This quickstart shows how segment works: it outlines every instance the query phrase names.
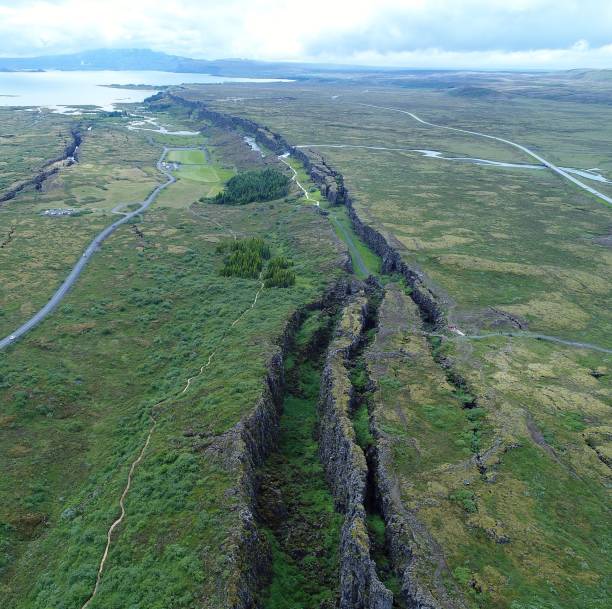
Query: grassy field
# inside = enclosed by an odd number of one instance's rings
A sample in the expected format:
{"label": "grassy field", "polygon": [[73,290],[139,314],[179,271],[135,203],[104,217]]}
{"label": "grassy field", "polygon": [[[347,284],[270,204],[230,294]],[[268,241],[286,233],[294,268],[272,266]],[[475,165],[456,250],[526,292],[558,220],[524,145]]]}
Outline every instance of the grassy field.
{"label": "grassy field", "polygon": [[[317,148],[344,177],[361,220],[376,228],[436,293],[449,322],[465,334],[517,331],[540,333],[611,348],[612,320],[608,303],[612,272],[612,254],[609,249],[612,212],[605,204],[549,171],[474,165],[424,157],[418,150],[437,150],[445,156],[465,156],[517,163],[531,163],[527,156],[502,143],[429,127],[404,115],[361,104],[401,108],[433,122],[489,133],[525,144],[557,164],[582,169],[597,168],[610,179],[612,167],[607,150],[612,114],[609,106],[523,97],[489,100],[420,89],[294,84],[285,88],[292,93],[280,98],[276,86],[259,87],[239,103],[226,104],[197,86],[184,95],[208,102],[214,109],[254,119],[298,145],[353,145]],[[383,441],[392,446],[390,468],[398,482],[403,505],[417,524],[414,544],[418,557],[417,575],[432,593],[452,607],[457,597],[470,607],[551,608],[604,607],[610,557],[606,554],[605,493],[611,449],[609,439],[610,355],[526,337],[492,337],[478,342],[446,335],[428,339],[411,300],[389,286],[376,346],[372,350],[371,373],[377,382],[376,402],[383,425]],[[404,359],[376,359],[382,351],[406,353]],[[223,87],[228,97],[237,96],[241,86]],[[609,195],[609,185],[586,181]]]}
{"label": "grassy field", "polygon": [[[93,118],[87,118],[92,130],[83,129],[84,141],[80,148],[78,164],[62,168],[60,172],[45,182],[41,192],[28,189],[0,207],[0,271],[3,280],[0,284],[0,334],[5,335],[22,323],[45,303],[68,273],[89,241],[104,227],[119,218],[113,211],[126,211],[127,206],[143,200],[157,184],[166,179],[154,168],[163,148],[145,131],[130,131],[125,128],[125,120]],[[225,181],[235,173],[235,165],[215,160],[215,147],[211,146],[212,151],[210,164],[203,150],[169,152],[168,160],[188,159],[195,164],[182,167],[177,173],[179,180],[170,194],[164,193],[161,203],[184,208],[203,195],[214,195],[222,189]],[[66,208],[75,209],[80,214],[73,217],[56,217],[40,216],[45,209]],[[181,141],[179,136],[164,136],[173,138],[162,145],[189,146],[196,137],[184,136],[186,141]],[[38,121],[51,129],[57,115],[45,113]],[[191,127],[190,123],[185,117],[173,117],[176,127]],[[13,291],[18,287],[21,298],[13,298]],[[199,135],[195,145],[202,145],[203,138]]]}
{"label": "grassy field", "polygon": [[[201,204],[237,172],[271,166],[289,172],[269,150],[264,158],[245,143],[241,132],[222,130],[194,118],[184,107],[163,107],[154,115],[166,128],[201,132],[187,137],[126,129],[131,118],[90,118],[78,164],[63,169],[38,192],[28,189],[0,208],[0,334],[8,333],[46,301],[94,234],[118,217],[115,208],[142,200],[162,178],[154,168],[164,146],[198,148],[170,152],[178,178],[144,215],[120,229],[103,246],[55,314],[0,357],[0,600],[9,609],[79,609],[92,591],[100,558],[130,467],[154,430],[126,501],[126,517],[116,531],[93,609],[216,609],[230,605],[231,559],[241,518],[235,487],[240,473],[227,457],[227,433],[252,410],[261,393],[266,364],[292,312],[317,298],[340,273],[341,251],[349,249],[357,277],[378,274],[386,292],[378,313],[377,330],[363,356],[373,386],[361,368],[353,370],[353,385],[369,393],[353,421],[362,448],[378,441],[411,530],[416,579],[448,609],[565,609],[606,607],[606,578],[610,565],[605,492],[612,452],[609,431],[611,357],[604,353],[541,341],[527,335],[470,340],[469,335],[502,331],[535,332],[612,347],[610,208],[549,171],[483,166],[424,157],[418,149],[522,164],[530,159],[504,144],[420,125],[409,117],[362,104],[403,108],[434,122],[487,132],[528,145],[558,164],[612,174],[608,145],[612,132],[610,106],[518,96],[494,100],[395,86],[286,83],[281,85],[220,85],[185,88],[180,95],[208,102],[214,109],[255,119],[298,145],[351,145],[318,149],[344,177],[361,220],[377,229],[435,292],[450,323],[469,337],[423,325],[407,286],[381,274],[381,261],[354,233],[344,208],[310,205],[296,185],[285,199],[236,207]],[[275,515],[264,524],[273,556],[271,585],[260,593],[268,609],[334,602],[338,521],[316,457],[317,370],[309,342],[321,321],[314,312],[304,324],[285,369],[291,381],[277,451],[259,471],[274,497],[277,491],[295,501],[284,522]],[[8,139],[7,181],[26,176],[62,144],[71,117],[2,112],[20,140]],[[297,279],[292,287],[262,289],[260,280],[221,276],[226,256],[220,242],[261,236],[275,258],[287,258]],[[378,514],[369,514],[376,561],[388,563],[384,524]],[[287,159],[314,201],[321,195],[299,162]],[[53,219],[39,213],[52,207],[73,207],[84,214]],[[39,146],[45,128],[56,135]],[[387,573],[398,590],[400,578]]]}
{"label": "grassy field", "polygon": [[370,275],[378,275],[381,270],[381,259],[358,237],[353,228],[345,208],[343,207],[330,207],[329,214],[330,221],[338,238],[345,242],[348,248],[350,254],[355,275],[361,279],[365,279]]}
{"label": "grassy field", "polygon": [[[22,323],[45,303],[67,274],[95,234],[119,217],[111,212],[116,205],[142,201],[162,179],[154,167],[161,150],[136,133],[127,131],[111,119],[91,118],[91,131],[83,130],[84,138],[79,155],[80,162],[69,167],[64,167],[55,175],[44,182],[42,190],[27,189],[0,207],[0,242],[4,244],[0,251],[0,334],[4,335]],[[45,209],[71,208],[81,213],[72,217],[51,217],[40,215]],[[44,114],[39,120],[49,128],[56,119],[56,115]],[[18,287],[19,299],[13,296]]]}
{"label": "grassy field", "polygon": [[[260,396],[267,358],[273,353],[288,316],[298,307],[315,299],[339,271],[337,241],[327,223],[312,209],[273,202],[230,209],[193,203],[203,184],[179,179],[138,223],[123,227],[107,241],[63,304],[48,320],[0,358],[2,416],[0,420],[1,483],[0,595],[4,606],[14,608],[80,607],[92,590],[108,527],[117,515],[119,498],[130,466],[142,446],[151,425],[152,406],[167,396],[175,396],[156,415],[159,419],[146,456],[137,471],[126,504],[128,516],[116,534],[99,592],[90,607],[217,607],[225,605],[228,563],[239,515],[232,507],[231,490],[237,483],[237,472],[208,448],[250,411]],[[219,276],[224,256],[216,251],[220,241],[235,236],[263,236],[275,254],[290,257],[298,280],[292,288],[263,290],[254,309],[250,310],[260,282]],[[219,136],[215,154],[227,164],[245,164],[239,149],[235,160],[229,153],[232,145]],[[176,396],[214,351],[214,359],[184,395]],[[150,172],[159,150],[152,145],[144,172]],[[43,240],[30,242],[28,256],[39,255]],[[108,125],[111,139],[119,127]],[[231,324],[247,310],[241,323]],[[127,132],[123,139],[142,136]]]}

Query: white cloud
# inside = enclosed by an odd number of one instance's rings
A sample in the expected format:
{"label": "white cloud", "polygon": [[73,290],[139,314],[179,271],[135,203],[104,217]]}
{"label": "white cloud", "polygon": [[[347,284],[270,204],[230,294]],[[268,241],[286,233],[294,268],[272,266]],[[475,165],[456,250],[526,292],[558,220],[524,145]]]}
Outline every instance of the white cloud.
{"label": "white cloud", "polygon": [[[541,49],[507,52],[493,50],[489,51],[458,52],[435,49],[427,49],[407,52],[379,53],[374,50],[352,54],[350,63],[361,65],[373,65],[391,67],[438,68],[443,69],[522,70],[591,68],[596,69],[612,69],[612,44],[591,49],[579,43],[566,49]],[[318,59],[324,62],[331,58],[321,54]]]}
{"label": "white cloud", "polygon": [[612,3],[607,0],[388,0],[233,0],[11,0],[0,0],[0,55],[28,55],[70,52],[103,47],[140,47],[200,58],[247,57],[256,59],[320,61],[425,67],[612,67],[610,48],[612,41]]}

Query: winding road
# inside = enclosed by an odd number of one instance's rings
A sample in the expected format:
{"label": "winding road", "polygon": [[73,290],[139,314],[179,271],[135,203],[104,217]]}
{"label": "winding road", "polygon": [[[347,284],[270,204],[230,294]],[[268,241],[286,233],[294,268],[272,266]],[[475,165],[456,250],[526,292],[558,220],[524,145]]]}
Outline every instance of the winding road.
{"label": "winding road", "polygon": [[[498,167],[524,169],[541,170],[549,169],[544,164],[535,164],[504,162],[472,157],[456,156],[458,157],[445,156],[439,151],[401,147],[402,148],[349,144],[336,144],[318,143],[316,144],[302,144],[294,146],[298,149],[305,148],[317,148],[360,149],[379,151],[385,151],[417,153],[424,157],[448,161],[462,162],[466,162],[478,165],[489,165]],[[592,170],[584,170],[566,167],[561,167],[562,170],[582,177],[602,183],[612,184],[612,180],[607,179],[602,175]]]}
{"label": "winding road", "polygon": [[358,105],[391,111],[401,113],[409,116],[420,123],[433,127],[464,133],[493,140],[507,144],[520,150],[538,161],[556,173],[608,204],[612,206],[612,198],[602,193],[574,177],[566,171],[547,160],[527,147],[512,141],[496,136],[474,131],[433,123],[422,119],[414,113],[396,108],[392,107],[387,107],[364,103],[359,102]]}
{"label": "winding road", "polygon": [[168,152],[174,148],[164,147],[157,164],[157,169],[167,177],[166,181],[155,188],[144,201],[140,202],[140,206],[132,212],[127,213],[120,219],[103,229],[89,244],[67,277],[45,305],[27,321],[8,336],[0,340],[0,350],[6,348],[44,320],[60,303],[77,280],[92,257],[100,247],[103,242],[118,228],[146,210],[157,198],[159,193],[177,180],[163,165],[164,159]]}
{"label": "winding road", "polygon": [[[453,336],[454,340],[482,340],[497,337],[530,338],[543,341],[552,342],[564,345],[583,349],[592,350],[608,354],[612,354],[612,349],[593,344],[565,339],[549,335],[522,331],[506,332],[475,334],[464,334]],[[429,336],[435,336],[445,338],[450,338],[446,335],[435,333],[428,333]]]}

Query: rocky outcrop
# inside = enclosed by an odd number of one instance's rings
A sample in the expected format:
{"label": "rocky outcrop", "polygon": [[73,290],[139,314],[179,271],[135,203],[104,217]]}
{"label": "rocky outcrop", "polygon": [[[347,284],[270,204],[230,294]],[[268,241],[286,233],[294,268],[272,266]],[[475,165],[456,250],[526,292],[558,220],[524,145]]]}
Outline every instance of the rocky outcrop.
{"label": "rocky outcrop", "polygon": [[306,152],[302,149],[296,148],[288,145],[288,149],[294,157],[301,161],[315,184],[317,185],[322,194],[331,204],[338,205],[344,204],[347,198],[348,194],[344,185],[344,180],[343,176],[329,165],[321,154],[314,150],[309,150]]}
{"label": "rocky outcrop", "polygon": [[182,97],[169,93],[151,97],[146,100],[148,102],[157,102],[166,99],[190,110],[194,118],[207,121],[218,127],[229,129],[238,129],[246,132],[254,137],[257,141],[277,154],[281,154],[289,150],[290,147],[284,138],[277,134],[251,120],[240,117],[225,114],[212,110],[201,102],[186,99]]}
{"label": "rocky outcrop", "polygon": [[[414,361],[418,353],[416,345],[403,347],[406,334],[421,334],[421,323],[416,308],[399,284],[391,283],[386,286],[383,299],[378,309],[376,339],[368,348],[365,355],[368,381],[371,394],[369,413],[370,433],[376,439],[369,455],[370,472],[376,480],[372,487],[376,493],[374,499],[376,510],[384,519],[387,556],[400,578],[402,597],[407,607],[419,609],[458,609],[463,606],[460,593],[454,589],[443,551],[423,522],[419,520],[418,511],[411,510],[405,503],[407,488],[404,481],[409,472],[398,467],[398,448],[409,440],[391,431],[389,425],[390,420],[405,420],[411,407],[398,402],[398,393],[381,391],[382,383],[397,365],[397,355],[405,362]],[[396,377],[406,389],[410,376],[410,372]],[[404,367],[404,372],[414,367],[413,363]],[[420,338],[425,350],[427,346],[425,338]],[[436,383],[435,377],[431,377],[430,382]]]}
{"label": "rocky outcrop", "polygon": [[225,461],[226,466],[235,472],[239,481],[233,493],[237,498],[239,524],[230,543],[229,576],[225,584],[226,606],[232,609],[252,609],[255,605],[256,593],[270,569],[271,561],[269,549],[255,522],[256,479],[255,470],[275,445],[281,411],[284,379],[283,374],[283,357],[287,343],[297,324],[299,314],[295,314],[288,323],[276,353],[269,360],[261,396],[251,413],[218,441],[208,448],[208,452]]}
{"label": "rocky outcrop", "polygon": [[431,594],[420,582],[420,578],[416,572],[418,561],[414,553],[415,544],[414,539],[414,529],[420,525],[411,520],[401,501],[399,490],[392,474],[392,460],[391,446],[379,429],[375,412],[370,423],[376,442],[375,456],[373,460],[375,468],[377,502],[386,526],[386,541],[390,558],[396,572],[401,574],[401,593],[405,604],[413,609],[451,609],[452,605],[441,604],[436,601]]}
{"label": "rocky outcrop", "polygon": [[411,298],[417,305],[424,321],[439,326],[446,325],[444,312],[436,296],[424,283],[422,274],[408,266],[402,259],[399,253],[391,246],[380,232],[362,222],[354,208],[351,197],[347,195],[346,204],[354,230],[371,249],[382,258],[382,273],[398,273],[403,276],[407,283],[412,289]]}
{"label": "rocky outcrop", "polygon": [[[346,361],[359,345],[366,316],[366,300],[363,296],[354,299],[346,310],[337,336],[330,346],[322,378],[320,402],[320,455],[338,508],[345,516],[341,540],[340,609],[390,609],[394,598],[378,578],[370,553],[370,544],[366,526],[364,502],[366,498],[368,467],[363,451],[357,446],[350,416],[352,393]],[[203,104],[172,96],[176,101],[200,112],[200,116],[218,125],[247,131],[277,153],[288,151],[302,162],[315,183],[330,202],[346,205],[354,230],[369,247],[382,258],[382,273],[399,273],[411,288],[411,297],[417,306],[423,321],[440,326],[447,324],[444,313],[438,298],[424,282],[424,276],[404,262],[399,253],[380,232],[363,222],[356,211],[342,175],[331,167],[317,151],[293,148],[284,138],[247,119],[230,116],[204,108]],[[393,475],[391,448],[379,428],[374,414],[371,420],[371,430],[377,442],[370,459],[375,488],[373,494],[385,522],[388,551],[395,571],[401,575],[403,601],[412,609],[445,609],[462,606],[461,602],[440,604],[420,582],[416,569],[419,562],[413,554],[415,532],[420,526],[403,507]]]}
{"label": "rocky outcrop", "polygon": [[252,120],[222,113],[211,109],[201,102],[186,99],[178,95],[167,93],[161,93],[147,99],[146,102],[164,105],[167,100],[188,109],[195,118],[205,120],[218,127],[243,131],[256,139],[258,143],[278,154],[289,152],[303,163],[307,171],[322,193],[332,204],[344,204],[347,193],[344,184],[343,176],[327,164],[322,155],[315,151],[306,152],[291,145],[285,138]]}
{"label": "rocky outcrop", "polygon": [[361,341],[366,317],[367,301],[363,293],[351,300],[344,311],[336,336],[329,347],[322,379],[319,405],[320,421],[319,441],[320,455],[337,507],[345,516],[341,535],[340,554],[340,609],[391,609],[394,595],[378,579],[374,562],[370,556],[370,544],[367,531],[365,505],[368,469],[363,451],[357,444],[350,414],[353,391],[346,362]]}
{"label": "rocky outcrop", "polygon": [[82,137],[79,128],[76,127],[71,130],[71,141],[66,146],[62,155],[54,159],[49,160],[44,163],[39,173],[28,180],[23,181],[2,194],[0,194],[0,204],[12,199],[25,189],[32,186],[38,191],[42,190],[43,182],[58,172],[62,166],[69,166],[78,161],[77,158],[78,149],[82,141]]}
{"label": "rocky outcrop", "polygon": [[288,321],[280,338],[275,353],[269,358],[261,395],[251,412],[226,433],[214,440],[206,449],[207,455],[221,463],[239,480],[231,495],[236,499],[234,508],[238,516],[238,524],[229,543],[228,576],[224,582],[224,589],[220,594],[225,599],[224,606],[228,609],[253,609],[256,605],[257,592],[269,576],[271,561],[270,551],[266,540],[259,530],[255,520],[257,484],[256,470],[275,447],[279,434],[279,425],[282,408],[284,389],[284,360],[294,336],[307,310],[336,306],[346,298],[348,283],[343,278],[332,286],[321,299],[295,312]]}
{"label": "rocky outcrop", "polygon": [[12,199],[29,186],[34,186],[36,190],[40,191],[42,189],[42,185],[44,181],[59,171],[59,167],[56,166],[50,169],[41,171],[37,175],[30,179],[22,182],[0,195],[0,204],[1,204]]}

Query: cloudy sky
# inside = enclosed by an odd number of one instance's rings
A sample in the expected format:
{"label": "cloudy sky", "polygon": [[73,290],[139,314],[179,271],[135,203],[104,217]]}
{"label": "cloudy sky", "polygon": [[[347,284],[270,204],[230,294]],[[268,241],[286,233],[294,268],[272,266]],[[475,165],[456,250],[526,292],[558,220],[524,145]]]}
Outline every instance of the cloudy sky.
{"label": "cloudy sky", "polygon": [[62,53],[101,48],[146,48],[193,57],[211,59],[233,57],[269,60],[290,60],[414,67],[530,68],[568,68],[579,67],[612,68],[612,0],[206,0],[0,0],[0,56],[21,56]]}

